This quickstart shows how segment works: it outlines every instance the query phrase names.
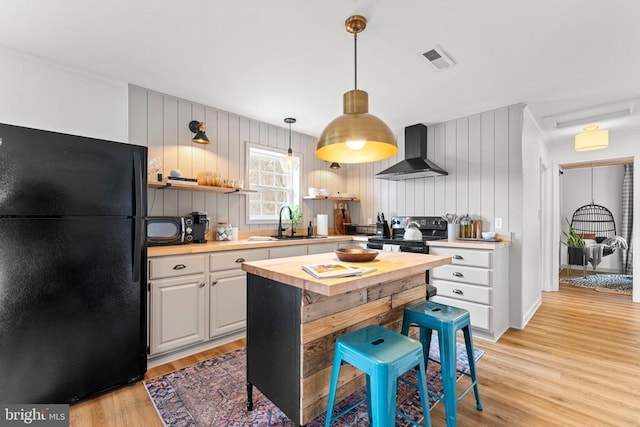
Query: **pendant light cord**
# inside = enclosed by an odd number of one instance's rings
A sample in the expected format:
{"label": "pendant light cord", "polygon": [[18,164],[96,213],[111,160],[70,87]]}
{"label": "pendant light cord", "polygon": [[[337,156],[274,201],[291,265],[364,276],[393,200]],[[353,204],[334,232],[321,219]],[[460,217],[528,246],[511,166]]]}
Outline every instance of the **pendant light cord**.
{"label": "pendant light cord", "polygon": [[357,90],[357,33],[358,32],[354,33],[354,89]]}
{"label": "pendant light cord", "polygon": [[591,167],[591,202],[592,206],[594,204],[593,191],[594,187],[593,178],[593,167]]}

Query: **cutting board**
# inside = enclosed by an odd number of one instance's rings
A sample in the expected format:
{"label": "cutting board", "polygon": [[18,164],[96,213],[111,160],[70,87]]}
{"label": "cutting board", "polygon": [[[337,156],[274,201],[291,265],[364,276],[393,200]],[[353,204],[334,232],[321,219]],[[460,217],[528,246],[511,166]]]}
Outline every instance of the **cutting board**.
{"label": "cutting board", "polygon": [[334,203],[334,221],[335,233],[343,235],[346,234],[345,225],[343,224],[347,223],[347,224],[351,223],[350,216],[348,209],[348,205],[345,203]]}

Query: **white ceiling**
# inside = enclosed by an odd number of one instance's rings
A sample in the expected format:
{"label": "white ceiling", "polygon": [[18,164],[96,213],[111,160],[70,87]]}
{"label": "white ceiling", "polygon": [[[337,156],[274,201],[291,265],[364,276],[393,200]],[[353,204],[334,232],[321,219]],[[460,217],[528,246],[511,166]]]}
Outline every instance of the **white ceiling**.
{"label": "white ceiling", "polygon": [[[138,85],[284,127],[283,117],[298,118],[293,130],[318,136],[327,123],[342,113],[342,94],[354,86],[353,37],[344,30],[345,18],[360,13],[369,20],[367,28],[358,38],[358,88],[369,92],[370,112],[381,118],[396,132],[413,123],[436,123],[524,101],[554,144],[572,143],[572,135],[585,125],[570,126],[561,130],[547,130],[545,117],[640,99],[640,2],[633,0],[387,0],[188,0],[3,0],[0,9],[0,46],[121,82]],[[617,132],[640,131],[639,106],[630,118],[598,121],[614,139]],[[421,54],[439,44],[458,64],[445,71],[436,71]],[[579,115],[594,115],[589,110]]]}

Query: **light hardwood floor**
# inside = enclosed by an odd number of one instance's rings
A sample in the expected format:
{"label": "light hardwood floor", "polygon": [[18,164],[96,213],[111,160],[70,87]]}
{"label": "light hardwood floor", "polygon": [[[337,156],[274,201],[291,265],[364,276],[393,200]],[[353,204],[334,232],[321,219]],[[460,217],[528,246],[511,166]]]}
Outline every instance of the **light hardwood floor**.
{"label": "light hardwood floor", "polygon": [[[591,289],[562,285],[559,293],[544,292],[542,305],[524,330],[509,330],[496,344],[476,339],[474,345],[486,351],[478,364],[481,395],[484,411],[478,412],[471,392],[458,405],[458,426],[640,426],[640,304],[633,304],[628,296],[596,292]],[[71,426],[162,426],[142,384],[139,383],[72,406],[70,416]],[[241,340],[231,344],[149,370],[148,379],[243,346],[245,341]],[[444,406],[439,404],[431,412],[433,427],[444,426]]]}

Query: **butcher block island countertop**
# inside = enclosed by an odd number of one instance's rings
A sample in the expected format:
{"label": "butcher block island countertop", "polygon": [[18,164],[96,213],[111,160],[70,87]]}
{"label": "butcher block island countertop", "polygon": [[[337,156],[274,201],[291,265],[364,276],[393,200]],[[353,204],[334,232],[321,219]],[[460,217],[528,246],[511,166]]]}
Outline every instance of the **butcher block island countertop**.
{"label": "butcher block island countertop", "polygon": [[[451,263],[451,257],[402,252],[388,252],[380,251],[376,259],[370,262],[342,262],[338,260],[335,254],[331,253],[249,262],[242,263],[242,269],[246,272],[298,288],[327,296],[332,296],[370,287],[382,283],[400,279],[419,274],[423,274],[426,270]],[[339,262],[356,267],[372,267],[376,270],[360,276],[343,277],[327,279],[317,279],[302,269],[303,265],[335,263]]]}
{"label": "butcher block island countertop", "polygon": [[[451,257],[399,252],[380,252],[375,261],[364,263],[344,263],[377,268],[376,270],[360,276],[326,279],[316,279],[302,269],[302,265],[337,262],[336,254],[330,253],[243,263],[242,268],[247,273],[247,382],[248,406],[252,405],[252,390],[256,387],[298,425],[305,425],[326,411],[332,360],[336,338],[373,323],[400,332],[403,311],[406,306],[426,299],[426,270],[450,263]],[[339,402],[365,385],[366,375],[349,365],[344,365],[341,371],[336,401]]]}

